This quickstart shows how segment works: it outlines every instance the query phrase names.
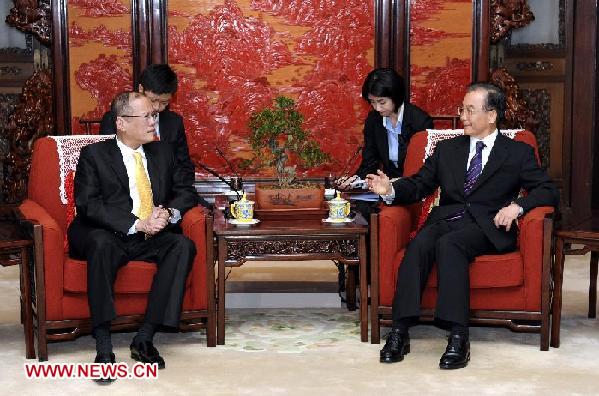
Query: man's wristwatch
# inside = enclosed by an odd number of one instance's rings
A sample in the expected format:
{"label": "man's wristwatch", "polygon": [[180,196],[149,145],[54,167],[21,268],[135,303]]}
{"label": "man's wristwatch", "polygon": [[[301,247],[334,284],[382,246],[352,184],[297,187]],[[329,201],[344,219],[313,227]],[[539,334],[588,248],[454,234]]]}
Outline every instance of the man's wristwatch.
{"label": "man's wristwatch", "polygon": [[168,212],[169,216],[167,220],[170,222],[173,217],[174,213],[173,214],[173,209],[168,207],[164,209]]}
{"label": "man's wristwatch", "polygon": [[517,203],[512,201],[512,204],[514,204],[518,206],[519,210],[518,217],[521,217],[524,213],[524,208],[523,210],[522,206],[518,205]]}

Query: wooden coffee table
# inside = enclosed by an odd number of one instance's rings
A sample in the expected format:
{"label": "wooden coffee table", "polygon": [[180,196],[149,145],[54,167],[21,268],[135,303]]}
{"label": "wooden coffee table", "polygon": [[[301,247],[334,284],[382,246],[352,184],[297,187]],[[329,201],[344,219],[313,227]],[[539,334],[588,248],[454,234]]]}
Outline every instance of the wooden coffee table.
{"label": "wooden coffee table", "polygon": [[[366,343],[368,334],[368,295],[366,265],[366,236],[368,232],[368,223],[358,214],[352,223],[332,224],[323,223],[320,218],[274,219],[262,219],[259,224],[248,226],[237,226],[227,223],[222,210],[215,210],[214,225],[214,234],[216,241],[218,254],[217,307],[217,344],[222,345],[225,341],[225,267],[238,267],[249,261],[288,261],[335,260],[348,265],[359,267],[360,275],[359,289],[361,298],[360,311],[360,319],[361,341]],[[224,202],[218,198],[215,207],[224,206]]]}
{"label": "wooden coffee table", "polygon": [[[597,284],[597,279],[599,256],[599,219],[590,219],[588,220],[569,228],[556,231],[554,235],[555,239],[555,261],[553,269],[554,289],[552,307],[551,347],[559,347],[560,341],[560,330],[562,299],[562,293],[563,275],[565,255],[584,255],[591,251],[590,268],[589,301],[588,318],[596,318]],[[579,249],[565,248],[571,244],[580,244],[584,246]]]}

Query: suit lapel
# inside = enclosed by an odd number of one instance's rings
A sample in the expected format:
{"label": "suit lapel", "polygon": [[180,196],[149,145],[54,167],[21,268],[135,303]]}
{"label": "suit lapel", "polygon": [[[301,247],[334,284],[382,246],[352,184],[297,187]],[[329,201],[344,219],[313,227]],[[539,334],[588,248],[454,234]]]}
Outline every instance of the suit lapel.
{"label": "suit lapel", "polygon": [[146,158],[147,165],[150,178],[154,202],[157,202],[159,196],[160,188],[160,178],[159,167],[157,161],[157,156],[153,149],[153,145],[151,143],[143,146]]}
{"label": "suit lapel", "polygon": [[109,151],[110,161],[108,162],[116,174],[117,178],[126,189],[129,192],[129,181],[126,168],[123,159],[122,154],[117,144],[115,138],[110,146],[109,144]]}
{"label": "suit lapel", "polygon": [[475,190],[483,183],[493,175],[502,165],[508,157],[507,142],[508,137],[503,136],[500,132],[498,134],[490,154],[487,162],[481,174],[474,185],[472,189],[471,193]]}
{"label": "suit lapel", "polygon": [[454,176],[456,185],[459,191],[463,192],[469,152],[470,144],[470,138],[466,136],[455,137],[456,142],[454,155],[455,161],[451,161],[449,165],[452,169],[452,173]]}

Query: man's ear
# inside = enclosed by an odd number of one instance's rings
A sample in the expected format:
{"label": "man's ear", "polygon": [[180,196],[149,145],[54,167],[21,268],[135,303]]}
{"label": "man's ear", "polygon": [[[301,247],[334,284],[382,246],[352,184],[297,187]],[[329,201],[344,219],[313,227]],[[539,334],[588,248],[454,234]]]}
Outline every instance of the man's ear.
{"label": "man's ear", "polygon": [[124,130],[124,123],[125,121],[123,117],[117,116],[115,121],[116,125],[116,131],[120,131]]}
{"label": "man's ear", "polygon": [[492,124],[497,124],[497,118],[498,114],[496,110],[493,110],[489,112],[489,123]]}

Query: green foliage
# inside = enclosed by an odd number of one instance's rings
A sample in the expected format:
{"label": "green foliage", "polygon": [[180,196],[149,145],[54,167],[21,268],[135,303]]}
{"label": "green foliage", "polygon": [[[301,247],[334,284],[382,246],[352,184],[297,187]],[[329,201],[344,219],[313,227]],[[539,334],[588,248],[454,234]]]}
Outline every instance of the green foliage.
{"label": "green foliage", "polygon": [[330,156],[322,151],[316,141],[312,140],[309,133],[302,128],[303,116],[298,112],[292,99],[280,95],[274,101],[274,105],[254,113],[250,116],[249,127],[251,131],[250,142],[254,154],[252,162],[257,163],[261,166],[274,167],[277,174],[279,186],[284,187],[288,186],[294,181],[296,173],[296,166],[285,166],[291,153],[295,154],[301,162],[301,166],[309,168],[320,165],[330,160]]}

